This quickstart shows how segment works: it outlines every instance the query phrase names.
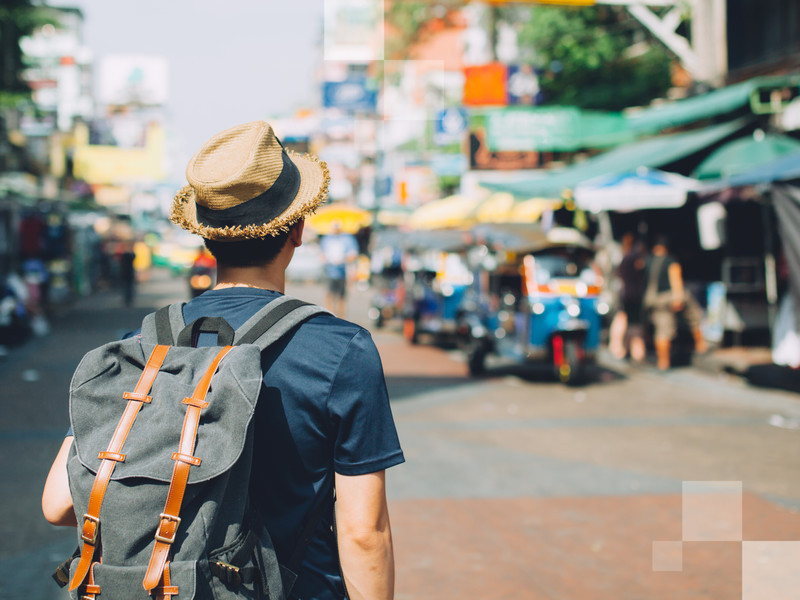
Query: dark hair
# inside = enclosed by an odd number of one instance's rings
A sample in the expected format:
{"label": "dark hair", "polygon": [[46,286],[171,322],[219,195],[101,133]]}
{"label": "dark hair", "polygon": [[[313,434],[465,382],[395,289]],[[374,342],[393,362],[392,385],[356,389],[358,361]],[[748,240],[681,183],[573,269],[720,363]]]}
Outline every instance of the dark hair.
{"label": "dark hair", "polygon": [[668,235],[661,233],[655,235],[653,243],[653,246],[657,246],[659,245],[663,246],[669,250],[670,244],[669,240]]}
{"label": "dark hair", "polygon": [[285,232],[276,236],[272,236],[261,239],[257,239],[237,241],[221,241],[208,239],[204,240],[205,245],[220,265],[235,267],[266,266],[274,260],[283,248],[289,237],[289,232]]}

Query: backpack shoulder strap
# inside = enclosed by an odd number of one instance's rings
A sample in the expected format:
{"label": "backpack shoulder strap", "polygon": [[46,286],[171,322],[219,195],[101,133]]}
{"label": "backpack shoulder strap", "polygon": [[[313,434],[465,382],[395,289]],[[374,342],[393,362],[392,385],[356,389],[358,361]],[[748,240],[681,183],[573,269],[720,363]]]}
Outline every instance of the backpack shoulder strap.
{"label": "backpack shoulder strap", "polygon": [[143,321],[141,330],[142,340],[148,343],[164,345],[175,345],[179,335],[185,326],[183,315],[184,302],[177,302],[167,306],[163,307],[157,311],[146,316]]}
{"label": "backpack shoulder strap", "polygon": [[235,332],[234,345],[245,344],[256,344],[262,351],[299,324],[317,314],[330,313],[326,309],[297,299],[289,296],[283,296],[270,302],[256,313]]}

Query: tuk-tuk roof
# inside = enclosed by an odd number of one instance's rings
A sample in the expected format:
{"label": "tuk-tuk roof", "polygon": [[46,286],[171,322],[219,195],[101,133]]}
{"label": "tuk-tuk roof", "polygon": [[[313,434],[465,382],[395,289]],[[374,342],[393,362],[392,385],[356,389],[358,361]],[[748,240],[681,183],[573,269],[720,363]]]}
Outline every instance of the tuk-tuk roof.
{"label": "tuk-tuk roof", "polygon": [[443,229],[441,230],[413,231],[407,233],[403,242],[403,248],[410,251],[425,251],[429,250],[445,252],[456,252],[468,249],[471,245],[472,236],[469,231],[458,229]]}
{"label": "tuk-tuk roof", "polygon": [[518,253],[537,252],[548,248],[561,247],[572,247],[593,250],[593,245],[589,239],[579,231],[573,228],[559,227],[544,231],[539,224],[487,224],[476,226],[472,232],[475,243],[484,243],[493,250],[504,250]]}

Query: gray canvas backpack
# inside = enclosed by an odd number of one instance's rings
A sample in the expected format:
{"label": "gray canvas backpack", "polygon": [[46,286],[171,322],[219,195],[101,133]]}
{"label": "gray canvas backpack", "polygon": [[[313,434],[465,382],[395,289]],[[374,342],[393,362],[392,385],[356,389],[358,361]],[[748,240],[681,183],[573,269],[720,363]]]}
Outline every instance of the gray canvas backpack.
{"label": "gray canvas backpack", "polygon": [[[78,523],[79,549],[60,579],[69,585],[71,598],[120,600],[268,598],[278,600],[288,597],[305,550],[322,513],[318,508],[307,519],[288,564],[279,566],[268,531],[248,503],[253,441],[253,417],[262,382],[261,351],[305,320],[325,310],[286,296],[270,302],[236,331],[221,318],[203,318],[185,326],[180,302],[145,317],[140,336],[109,343],[88,353],[79,364],[70,386],[70,416],[75,440],[68,459],[69,482]],[[193,348],[198,333],[217,332],[218,346]]]}

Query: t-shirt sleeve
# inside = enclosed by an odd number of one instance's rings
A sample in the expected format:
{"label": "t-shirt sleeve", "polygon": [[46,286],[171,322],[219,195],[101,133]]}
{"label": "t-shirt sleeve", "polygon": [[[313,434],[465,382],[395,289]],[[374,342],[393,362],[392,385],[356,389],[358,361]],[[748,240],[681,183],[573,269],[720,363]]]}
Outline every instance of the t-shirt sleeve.
{"label": "t-shirt sleeve", "polygon": [[351,340],[344,353],[331,387],[327,407],[334,433],[334,470],[343,475],[362,475],[378,471],[405,462],[391,411],[380,357],[370,335],[364,330],[360,330]]}

